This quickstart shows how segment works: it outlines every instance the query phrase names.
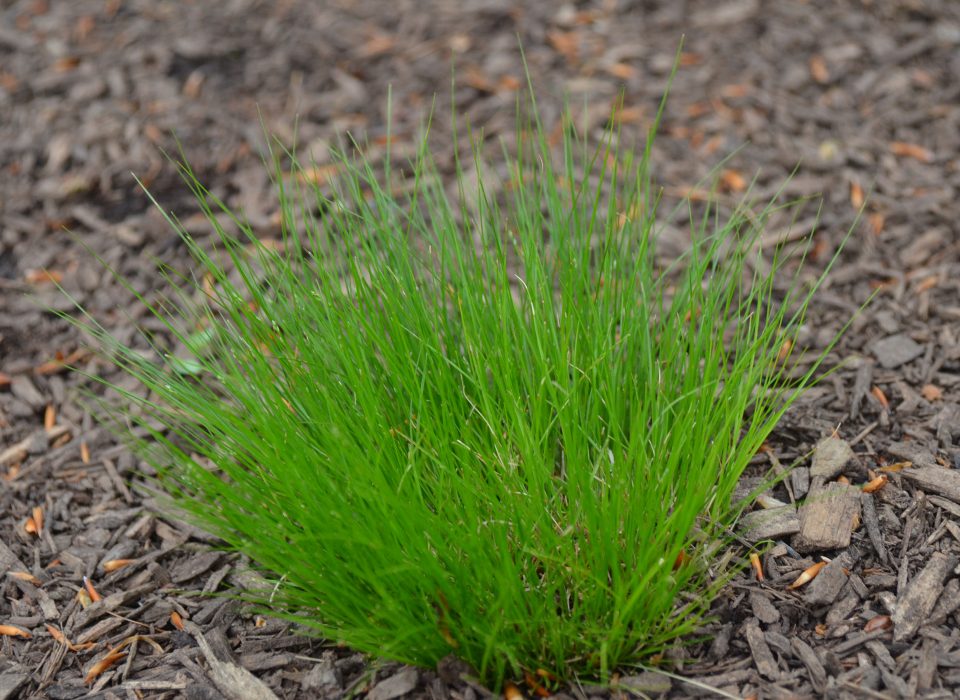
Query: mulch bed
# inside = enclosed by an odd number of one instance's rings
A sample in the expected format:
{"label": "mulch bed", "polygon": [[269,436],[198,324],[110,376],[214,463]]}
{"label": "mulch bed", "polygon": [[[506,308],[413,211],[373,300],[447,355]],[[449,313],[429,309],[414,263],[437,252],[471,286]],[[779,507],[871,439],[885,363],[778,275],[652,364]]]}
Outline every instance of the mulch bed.
{"label": "mulch bed", "polygon": [[[814,268],[824,266],[851,225],[854,233],[817,299],[801,343],[821,347],[873,293],[877,294],[830,357],[829,367],[845,362],[791,411],[757,460],[757,467],[799,465],[740,530],[742,539],[773,538],[761,561],[763,581],[749,568],[732,581],[716,604],[712,641],[669,651],[658,674],[623,675],[620,689],[570,686],[553,697],[620,697],[632,692],[671,697],[953,697],[960,692],[960,470],[960,236],[960,6],[950,0],[774,3],[757,0],[596,0],[567,4],[466,0],[183,3],[140,0],[14,0],[0,5],[0,502],[0,625],[0,699],[102,697],[211,698],[486,697],[452,660],[430,673],[385,663],[304,636],[296,629],[217,595],[255,584],[241,556],[210,551],[207,536],[157,514],[132,483],[137,464],[80,406],[76,390],[86,382],[64,364],[108,372],[85,352],[82,337],[49,310],[70,308],[56,281],[115,334],[129,340],[142,316],[129,293],[92,257],[94,252],[148,296],[162,287],[154,262],[184,264],[187,252],[135,183],[133,172],[200,237],[207,235],[195,207],[160,150],[176,151],[175,133],[201,180],[269,237],[277,235],[276,208],[259,154],[264,142],[261,126],[316,157],[321,178],[331,144],[346,129],[367,136],[373,160],[385,134],[389,85],[397,145],[412,145],[436,93],[441,118],[450,102],[450,64],[455,59],[457,111],[493,141],[511,136],[516,91],[524,85],[518,35],[547,121],[556,116],[564,93],[583,110],[587,131],[602,129],[621,90],[624,134],[641,135],[654,115],[682,34],[687,36],[654,161],[669,202],[696,187],[721,158],[743,145],[719,174],[720,200],[736,201],[751,180],[757,197],[773,195],[792,171],[787,197],[823,196],[811,254]],[[815,220],[816,207],[764,240],[806,236]],[[448,119],[437,118],[432,136],[443,162],[453,151]],[[824,561],[814,581],[791,589],[798,575]],[[879,476],[887,482],[871,493],[859,487]]]}

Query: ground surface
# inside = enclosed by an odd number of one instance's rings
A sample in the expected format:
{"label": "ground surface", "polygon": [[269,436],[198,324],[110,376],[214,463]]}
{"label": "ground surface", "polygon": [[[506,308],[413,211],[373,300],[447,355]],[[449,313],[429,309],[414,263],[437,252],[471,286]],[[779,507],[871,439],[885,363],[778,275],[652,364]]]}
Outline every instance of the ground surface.
{"label": "ground surface", "polygon": [[[253,616],[235,603],[193,595],[243,586],[242,561],[204,550],[204,535],[152,514],[128,482],[135,461],[79,409],[73,392],[80,380],[57,361],[87,364],[78,335],[28,297],[63,308],[51,275],[107,325],[129,338],[131,298],[80,246],[89,246],[145,292],[159,285],[152,260],[182,261],[186,252],[135,184],[131,172],[144,179],[160,202],[204,236],[187,193],[160,154],[174,129],[202,180],[231,204],[241,207],[265,237],[276,235],[275,208],[258,154],[263,142],[260,123],[289,140],[298,116],[298,142],[323,164],[333,135],[351,129],[377,142],[385,134],[387,86],[391,86],[397,142],[411,142],[434,97],[449,105],[450,59],[457,61],[459,111],[492,138],[509,135],[522,69],[517,47],[519,35],[548,120],[566,92],[575,106],[589,98],[588,127],[600,128],[619,90],[625,94],[624,131],[640,134],[650,122],[681,36],[687,39],[656,156],[658,178],[672,198],[694,186],[720,158],[743,145],[720,179],[721,193],[732,200],[759,169],[757,192],[771,194],[799,162],[789,196],[823,194],[821,222],[813,247],[814,266],[825,264],[869,193],[863,218],[818,300],[804,343],[822,344],[876,288],[880,292],[829,360],[848,362],[789,415],[761,459],[788,465],[820,446],[776,495],[782,502],[824,489],[829,509],[797,515],[789,507],[755,523],[780,543],[764,557],[765,582],[745,571],[718,601],[715,642],[675,651],[663,667],[701,685],[659,676],[624,679],[650,695],[695,696],[721,689],[731,697],[953,697],[960,692],[960,581],[954,572],[960,555],[960,449],[960,230],[960,6],[948,0],[817,2],[597,0],[573,4],[462,0],[183,3],[140,0],[0,1],[0,477],[0,624],[13,626],[0,639],[0,697],[305,697],[476,697],[486,694],[445,668],[438,674],[404,669],[304,639],[283,623]],[[868,470],[907,460],[880,491],[859,495]],[[823,554],[834,560],[811,585],[791,590],[786,586]],[[110,648],[128,639],[124,657],[106,671],[95,667]],[[771,232],[767,242],[808,231],[812,209],[796,227]],[[573,697],[609,697],[618,691],[576,687],[562,691]],[[434,144],[449,155],[449,128],[439,119]],[[83,608],[84,575],[103,599]],[[841,470],[854,486],[831,485]]]}

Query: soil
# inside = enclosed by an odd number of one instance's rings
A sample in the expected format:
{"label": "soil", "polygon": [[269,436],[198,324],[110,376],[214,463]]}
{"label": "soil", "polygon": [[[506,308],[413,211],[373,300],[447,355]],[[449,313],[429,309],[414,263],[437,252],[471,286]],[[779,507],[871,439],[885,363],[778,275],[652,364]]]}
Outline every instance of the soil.
{"label": "soil", "polygon": [[[256,615],[229,599],[198,594],[239,590],[246,584],[242,557],[209,551],[210,537],[159,514],[132,484],[135,459],[83,411],[76,393],[85,380],[65,365],[110,372],[84,351],[84,339],[52,311],[72,308],[55,281],[120,338],[131,339],[143,313],[96,255],[148,296],[163,288],[155,262],[184,265],[187,252],[132,176],[202,239],[210,234],[164,153],[181,148],[210,190],[244,213],[263,237],[277,236],[276,207],[261,159],[264,129],[326,164],[340,133],[362,135],[374,161],[386,135],[388,90],[396,144],[411,148],[436,96],[439,115],[454,97],[461,118],[481,128],[489,144],[512,135],[516,95],[525,83],[518,36],[546,122],[553,124],[564,99],[581,106],[586,133],[602,131],[620,93],[623,134],[640,139],[654,117],[682,36],[686,37],[653,162],[668,203],[687,193],[699,198],[712,167],[725,157],[717,184],[722,202],[736,202],[750,183],[761,200],[783,187],[788,198],[820,196],[793,224],[771,229],[764,242],[812,235],[812,271],[825,267],[848,230],[853,232],[813,306],[801,344],[821,348],[873,293],[825,365],[837,369],[788,414],[757,462],[799,467],[772,495],[785,504],[753,523],[778,530],[760,562],[764,579],[748,568],[729,585],[716,604],[711,641],[670,650],[656,674],[625,671],[613,689],[578,685],[556,690],[554,697],[690,696],[761,697],[953,697],[960,693],[960,577],[960,447],[960,82],[960,5],[949,0],[772,1],[754,0],[587,0],[573,4],[467,0],[375,0],[183,2],[149,0],[4,0],[0,5],[0,561],[0,699],[102,697],[208,698],[487,697],[451,661],[435,672],[403,668],[305,637],[287,623]],[[448,165],[453,144],[448,120],[436,119],[431,142]],[[831,508],[797,510],[790,502],[820,491]],[[790,584],[824,557],[830,560],[811,584]],[[887,481],[874,492],[858,488],[878,476]],[[518,679],[519,693],[540,691]]]}

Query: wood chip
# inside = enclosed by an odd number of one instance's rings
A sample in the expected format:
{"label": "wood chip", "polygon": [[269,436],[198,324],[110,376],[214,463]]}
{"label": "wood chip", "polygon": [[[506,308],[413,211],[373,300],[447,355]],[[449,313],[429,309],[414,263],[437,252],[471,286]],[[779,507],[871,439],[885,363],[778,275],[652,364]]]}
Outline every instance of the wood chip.
{"label": "wood chip", "polygon": [[814,689],[818,694],[822,694],[826,686],[827,678],[827,673],[822,663],[812,647],[798,637],[793,637],[790,642],[793,651],[807,669],[809,678]]}
{"label": "wood chip", "polygon": [[778,665],[765,639],[762,631],[756,618],[751,618],[744,622],[743,631],[751,651],[757,671],[764,677],[772,681],[778,680],[780,676]]}
{"label": "wood chip", "polygon": [[924,348],[905,334],[897,334],[878,341],[872,346],[871,351],[883,367],[887,369],[893,369],[913,360],[923,354]]}
{"label": "wood chip", "polygon": [[393,700],[405,695],[415,689],[419,679],[419,673],[415,668],[407,667],[376,684],[367,695],[367,700]]}
{"label": "wood chip", "polygon": [[811,605],[833,605],[848,580],[850,570],[859,558],[859,554],[856,549],[851,548],[845,551],[828,563],[815,579],[809,583],[805,590],[804,599]]}
{"label": "wood chip", "polygon": [[782,507],[764,510],[760,510],[744,514],[740,519],[739,528],[745,540],[753,542],[769,539],[779,539],[785,536],[794,534],[800,531],[800,520],[796,508],[792,505],[787,505]]}
{"label": "wood chip", "polygon": [[209,667],[208,675],[218,690],[227,697],[244,698],[248,700],[279,700],[275,694],[262,682],[245,669],[235,663],[221,660],[217,657],[207,639],[198,626],[190,621],[184,621],[185,630],[195,638]]}
{"label": "wood chip", "polygon": [[772,624],[780,620],[780,613],[767,596],[755,590],[750,592],[749,599],[752,610],[757,619],[766,624]]}
{"label": "wood chip", "polygon": [[832,483],[811,491],[804,504],[799,510],[800,530],[791,543],[797,551],[804,553],[834,549],[844,549],[849,546],[854,525],[860,515],[860,489],[851,485]]}
{"label": "wood chip", "polygon": [[886,564],[888,560],[888,556],[881,532],[873,494],[869,493],[862,493],[860,497],[862,519],[870,541],[881,563]]}
{"label": "wood chip", "polygon": [[832,479],[841,474],[845,465],[856,455],[847,442],[843,439],[831,436],[823,439],[816,446],[810,470],[811,477],[821,477],[824,481]]}
{"label": "wood chip", "polygon": [[960,471],[941,467],[915,467],[905,469],[901,472],[902,476],[914,483],[925,492],[940,495],[956,503],[960,503]]}
{"label": "wood chip", "polygon": [[927,621],[941,595],[945,579],[957,564],[957,556],[934,552],[923,569],[909,584],[904,594],[898,599],[896,609],[891,616],[894,626],[894,641],[903,641],[913,636],[922,623]]}

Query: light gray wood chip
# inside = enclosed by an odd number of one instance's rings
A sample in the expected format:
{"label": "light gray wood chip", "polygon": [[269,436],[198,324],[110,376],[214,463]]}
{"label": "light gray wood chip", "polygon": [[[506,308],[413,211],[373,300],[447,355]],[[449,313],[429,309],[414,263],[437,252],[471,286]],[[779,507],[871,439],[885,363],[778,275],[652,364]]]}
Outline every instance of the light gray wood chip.
{"label": "light gray wood chip", "polygon": [[957,557],[939,552],[934,552],[923,569],[909,583],[903,595],[898,599],[896,609],[891,616],[894,628],[894,641],[901,641],[911,638],[922,624],[928,620],[944,588],[944,581],[957,564]]}
{"label": "light gray wood chip", "polygon": [[750,618],[744,623],[743,631],[749,646],[756,668],[760,675],[772,681],[777,681],[781,675],[776,661],[765,639],[757,618]]}
{"label": "light gray wood chip", "polygon": [[816,446],[810,470],[811,478],[820,477],[824,480],[829,480],[841,474],[845,465],[856,455],[847,442],[843,439],[831,436],[823,439]]}
{"label": "light gray wood chip", "polygon": [[792,505],[786,505],[781,507],[750,512],[741,516],[739,527],[743,537],[748,541],[753,542],[769,539],[777,539],[800,532],[800,522],[796,508]]}
{"label": "light gray wood chip", "polygon": [[771,624],[780,620],[780,613],[767,596],[757,591],[751,591],[749,595],[749,599],[752,611],[759,620],[765,624]]}
{"label": "light gray wood chip", "polygon": [[795,637],[791,639],[791,646],[796,656],[804,665],[807,669],[811,684],[818,694],[822,694],[826,686],[827,678],[827,674],[825,669],[819,658],[811,646],[799,638]]}
{"label": "light gray wood chip", "polygon": [[916,467],[904,469],[900,475],[909,480],[925,492],[940,495],[956,503],[960,503],[960,471],[937,466],[929,467]]}
{"label": "light gray wood chip", "polygon": [[849,571],[859,558],[859,553],[852,549],[845,551],[835,558],[822,569],[817,577],[806,586],[804,599],[811,605],[832,605],[838,597],[841,591],[848,582]]}

